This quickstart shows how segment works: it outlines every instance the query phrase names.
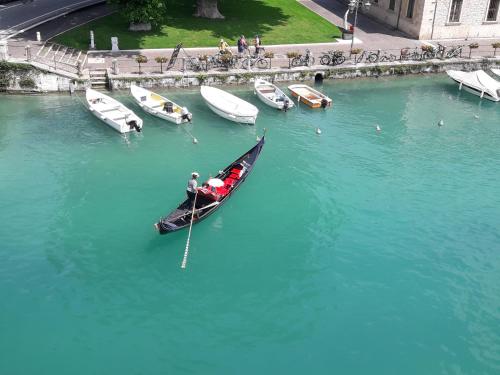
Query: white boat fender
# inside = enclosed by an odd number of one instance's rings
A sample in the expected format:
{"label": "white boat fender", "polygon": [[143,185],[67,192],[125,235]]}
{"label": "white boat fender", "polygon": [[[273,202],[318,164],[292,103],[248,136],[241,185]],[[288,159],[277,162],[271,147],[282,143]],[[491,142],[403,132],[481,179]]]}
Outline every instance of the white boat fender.
{"label": "white boat fender", "polygon": [[463,83],[461,81],[459,85],[459,90],[463,89],[462,88]]}

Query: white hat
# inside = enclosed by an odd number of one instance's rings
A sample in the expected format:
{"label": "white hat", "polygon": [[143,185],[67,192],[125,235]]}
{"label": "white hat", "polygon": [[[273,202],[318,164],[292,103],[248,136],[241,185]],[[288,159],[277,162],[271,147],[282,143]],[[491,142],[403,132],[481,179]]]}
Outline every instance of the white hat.
{"label": "white hat", "polygon": [[197,172],[192,172],[192,176],[199,177],[199,173]]}

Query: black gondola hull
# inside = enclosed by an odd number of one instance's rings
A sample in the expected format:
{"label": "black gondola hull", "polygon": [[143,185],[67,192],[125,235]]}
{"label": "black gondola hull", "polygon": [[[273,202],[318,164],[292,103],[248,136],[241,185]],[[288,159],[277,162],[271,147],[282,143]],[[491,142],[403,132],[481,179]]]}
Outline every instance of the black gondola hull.
{"label": "black gondola hull", "polygon": [[[241,165],[246,169],[243,174],[228,193],[216,203],[196,205],[195,213],[193,219],[193,225],[196,224],[209,216],[224,204],[227,199],[233,194],[246,179],[253,169],[254,165],[258,158],[265,142],[264,136],[260,141],[246,153],[232,163],[214,178],[223,179],[229,175],[231,170],[236,166]],[[191,224],[192,208],[189,208],[189,200],[187,199],[172,212],[168,216],[164,217],[154,225],[160,234],[165,234],[180,230],[187,227]]]}

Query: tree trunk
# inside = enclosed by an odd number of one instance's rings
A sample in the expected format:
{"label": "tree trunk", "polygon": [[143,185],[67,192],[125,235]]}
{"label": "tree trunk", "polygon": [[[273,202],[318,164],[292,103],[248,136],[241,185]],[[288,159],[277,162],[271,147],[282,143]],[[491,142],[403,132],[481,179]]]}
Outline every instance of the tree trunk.
{"label": "tree trunk", "polygon": [[224,19],[224,17],[219,11],[217,5],[217,0],[197,0],[197,8],[194,16],[199,17],[214,19]]}

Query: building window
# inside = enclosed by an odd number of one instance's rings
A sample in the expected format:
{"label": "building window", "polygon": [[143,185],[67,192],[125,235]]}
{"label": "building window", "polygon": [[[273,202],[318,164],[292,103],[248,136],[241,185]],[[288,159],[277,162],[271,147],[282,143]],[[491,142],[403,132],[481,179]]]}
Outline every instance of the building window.
{"label": "building window", "polygon": [[451,23],[455,22],[455,23],[460,21],[460,17],[462,4],[463,0],[452,0],[450,12],[449,17],[449,22]]}
{"label": "building window", "polygon": [[413,16],[414,7],[415,3],[415,0],[409,0],[408,2],[408,6],[406,16],[408,18],[412,18]]}
{"label": "building window", "polygon": [[395,9],[395,4],[396,0],[390,0],[389,5],[389,9],[394,11]]}
{"label": "building window", "polygon": [[486,18],[486,21],[496,21],[497,19],[498,12],[500,0],[490,0]]}

